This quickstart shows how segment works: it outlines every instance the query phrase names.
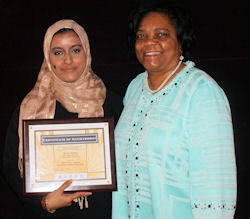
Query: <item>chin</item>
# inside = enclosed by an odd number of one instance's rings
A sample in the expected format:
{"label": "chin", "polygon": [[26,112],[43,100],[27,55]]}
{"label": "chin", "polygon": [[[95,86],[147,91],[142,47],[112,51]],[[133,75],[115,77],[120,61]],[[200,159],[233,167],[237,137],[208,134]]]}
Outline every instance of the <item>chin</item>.
{"label": "chin", "polygon": [[143,67],[149,72],[159,71],[157,67],[153,67],[145,66]]}
{"label": "chin", "polygon": [[63,81],[67,83],[73,83],[78,80],[76,79],[70,79],[66,78],[68,79],[62,78],[64,79],[60,79]]}
{"label": "chin", "polygon": [[159,67],[159,65],[157,64],[150,64],[147,63],[143,64],[144,68],[148,71],[153,71],[158,69]]}

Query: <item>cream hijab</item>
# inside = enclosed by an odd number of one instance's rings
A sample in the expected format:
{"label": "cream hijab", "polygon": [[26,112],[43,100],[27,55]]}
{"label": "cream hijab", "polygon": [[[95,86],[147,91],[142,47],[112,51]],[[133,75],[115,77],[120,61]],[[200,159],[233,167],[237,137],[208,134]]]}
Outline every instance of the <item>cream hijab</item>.
{"label": "cream hijab", "polygon": [[[18,132],[19,136],[19,159],[18,166],[22,177],[23,168],[22,161],[23,156],[22,125],[22,120],[29,119],[54,119],[56,102],[59,101],[69,112],[78,113],[78,117],[101,117],[105,115],[102,106],[106,97],[106,89],[102,80],[96,75],[94,73],[91,68],[91,59],[89,42],[85,30],[78,24],[74,20],[65,20],[58,21],[49,27],[45,35],[44,42],[44,60],[38,76],[36,84],[23,100],[20,107],[19,122]],[[61,80],[53,73],[49,59],[50,44],[55,33],[62,28],[68,28],[72,29],[76,32],[80,39],[86,55],[86,66],[84,71],[78,80],[72,83],[68,83]]]}

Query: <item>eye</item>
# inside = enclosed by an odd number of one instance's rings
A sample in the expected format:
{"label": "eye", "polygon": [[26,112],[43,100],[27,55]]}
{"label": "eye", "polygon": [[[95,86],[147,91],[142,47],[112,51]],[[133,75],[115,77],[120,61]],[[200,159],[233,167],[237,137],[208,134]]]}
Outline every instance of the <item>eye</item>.
{"label": "eye", "polygon": [[137,33],[136,35],[136,39],[143,39],[147,36],[143,33]]}
{"label": "eye", "polygon": [[161,39],[166,38],[170,35],[169,34],[165,32],[161,32],[157,34],[156,37]]}
{"label": "eye", "polygon": [[63,53],[61,50],[56,50],[58,51],[54,51],[53,53],[55,56],[60,55]]}
{"label": "eye", "polygon": [[73,51],[73,53],[80,53],[81,51],[81,49],[79,48],[75,48],[71,51]]}

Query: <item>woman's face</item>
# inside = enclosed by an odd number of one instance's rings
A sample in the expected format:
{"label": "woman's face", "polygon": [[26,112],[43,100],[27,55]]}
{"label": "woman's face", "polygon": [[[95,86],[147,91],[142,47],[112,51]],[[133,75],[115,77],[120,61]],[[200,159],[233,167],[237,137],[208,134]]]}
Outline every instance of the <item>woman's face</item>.
{"label": "woman's face", "polygon": [[51,66],[56,76],[60,79],[65,82],[74,82],[78,80],[83,73],[85,69],[86,65],[86,57],[85,52],[79,37],[75,32],[71,31],[65,31],[67,32],[58,33],[54,36],[51,42],[50,48],[50,52],[49,57]]}
{"label": "woman's face", "polygon": [[180,53],[181,47],[178,40],[175,27],[171,23],[169,17],[162,13],[152,12],[144,17],[141,22],[137,31],[135,47],[137,59],[144,67],[149,73],[153,72],[157,72],[164,73],[173,70],[176,66],[179,60]]}

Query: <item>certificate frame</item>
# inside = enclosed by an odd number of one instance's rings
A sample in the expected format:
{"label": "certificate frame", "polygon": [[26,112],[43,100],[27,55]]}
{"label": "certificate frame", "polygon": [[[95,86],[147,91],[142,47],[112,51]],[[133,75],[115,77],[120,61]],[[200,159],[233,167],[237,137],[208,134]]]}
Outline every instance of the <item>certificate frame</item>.
{"label": "certificate frame", "polygon": [[98,117],[94,118],[58,119],[45,119],[23,120],[23,168],[24,172],[23,177],[23,187],[24,195],[38,194],[51,192],[57,189],[68,179],[73,179],[72,183],[65,191],[73,192],[76,191],[89,191],[93,192],[116,191],[117,189],[116,169],[114,135],[114,121],[113,117]]}

